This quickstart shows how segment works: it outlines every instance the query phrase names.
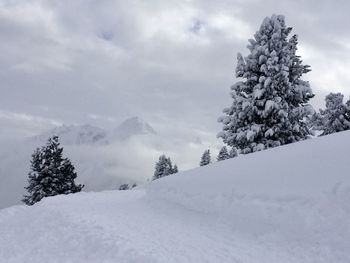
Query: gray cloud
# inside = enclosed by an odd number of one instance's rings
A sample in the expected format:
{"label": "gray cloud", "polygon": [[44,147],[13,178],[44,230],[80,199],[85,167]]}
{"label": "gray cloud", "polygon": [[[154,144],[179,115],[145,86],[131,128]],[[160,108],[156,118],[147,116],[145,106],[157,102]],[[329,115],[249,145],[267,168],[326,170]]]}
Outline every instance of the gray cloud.
{"label": "gray cloud", "polygon": [[[229,87],[235,82],[234,74],[236,52],[247,54],[246,44],[260,25],[263,18],[274,13],[286,14],[287,22],[299,36],[300,52],[306,64],[310,64],[313,70],[307,77],[317,95],[313,101],[316,108],[322,107],[324,95],[330,91],[341,91],[349,95],[350,79],[346,70],[350,65],[348,40],[350,36],[346,25],[350,24],[348,13],[350,5],[347,1],[314,0],[280,1],[275,0],[221,1],[94,1],[45,1],[41,0],[19,1],[1,0],[0,5],[0,49],[0,75],[1,83],[0,110],[8,112],[29,114],[40,118],[59,120],[66,123],[90,123],[103,126],[112,126],[129,116],[140,116],[157,126],[169,131],[183,129],[177,136],[184,136],[189,127],[198,132],[208,132],[214,137],[220,126],[216,121],[222,109],[230,104]],[[23,129],[29,129],[28,125],[23,123]]]}

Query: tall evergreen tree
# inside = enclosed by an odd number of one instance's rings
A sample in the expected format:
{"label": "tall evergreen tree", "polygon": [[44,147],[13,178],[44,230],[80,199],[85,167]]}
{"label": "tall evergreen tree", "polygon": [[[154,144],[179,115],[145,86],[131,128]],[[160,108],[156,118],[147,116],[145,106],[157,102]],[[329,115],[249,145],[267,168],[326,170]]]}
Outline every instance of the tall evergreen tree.
{"label": "tall evergreen tree", "polygon": [[31,164],[31,168],[28,181],[29,185],[25,189],[29,192],[24,197],[22,201],[28,205],[32,205],[40,201],[43,197],[53,196],[61,194],[67,194],[79,192],[84,186],[74,182],[77,176],[75,169],[68,158],[63,158],[63,148],[60,146],[57,135],[48,140],[47,144],[41,148],[36,149],[32,156]]}
{"label": "tall evergreen tree", "polygon": [[230,87],[233,100],[231,107],[224,109],[225,115],[218,119],[223,125],[223,130],[218,134],[228,146],[236,147],[243,154],[265,149],[306,139],[311,133],[306,123],[305,118],[312,108],[307,102],[314,96],[308,82],[301,79],[302,75],[310,71],[309,66],[302,64],[302,60],[296,54],[298,39],[296,35],[288,38],[292,28],[286,26],[284,16],[278,15],[265,18],[260,28],[249,42],[248,48],[251,54],[244,58],[238,53],[238,61],[236,69],[236,77],[245,79]]}
{"label": "tall evergreen tree", "polygon": [[226,146],[223,146],[219,152],[218,156],[217,157],[217,161],[220,161],[225,160],[230,158],[230,155],[229,154]]}
{"label": "tall evergreen tree", "polygon": [[160,156],[158,161],[155,166],[155,171],[152,180],[155,180],[168,175],[176,173],[178,170],[177,165],[176,165],[173,167],[170,157],[166,157],[164,154]]}
{"label": "tall evergreen tree", "polygon": [[201,158],[200,165],[200,166],[204,166],[207,165],[211,163],[211,158],[210,151],[209,149],[205,151],[204,152]]}
{"label": "tall evergreen tree", "polygon": [[323,131],[321,135],[326,135],[350,129],[350,106],[343,103],[343,94],[339,93],[331,93],[325,97],[326,102],[326,110],[320,110]]}

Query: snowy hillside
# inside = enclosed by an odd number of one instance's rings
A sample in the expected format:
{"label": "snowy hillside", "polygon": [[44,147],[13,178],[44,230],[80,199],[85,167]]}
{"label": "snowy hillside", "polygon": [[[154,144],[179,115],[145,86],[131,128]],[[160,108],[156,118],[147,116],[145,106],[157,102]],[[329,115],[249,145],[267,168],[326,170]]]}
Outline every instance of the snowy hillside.
{"label": "snowy hillside", "polygon": [[332,135],[243,156],[163,178],[135,190],[86,193],[48,198],[31,207],[17,206],[0,210],[0,262],[14,263],[22,262],[185,262],[296,263],[346,263],[350,262],[350,181],[348,159],[350,152],[350,131]]}

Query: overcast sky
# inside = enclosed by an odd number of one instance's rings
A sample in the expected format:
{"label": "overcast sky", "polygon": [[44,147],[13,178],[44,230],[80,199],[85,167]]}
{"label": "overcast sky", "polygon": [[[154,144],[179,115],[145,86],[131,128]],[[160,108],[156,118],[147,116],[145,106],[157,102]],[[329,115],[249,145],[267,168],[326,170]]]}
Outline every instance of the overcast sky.
{"label": "overcast sky", "polygon": [[307,77],[316,95],[312,102],[316,108],[322,106],[325,93],[339,91],[349,95],[350,83],[350,15],[350,2],[345,0],[332,1],[306,0],[283,1],[279,0],[192,1],[186,0],[131,1],[91,0],[0,0],[0,121],[1,129],[0,136],[33,134],[61,123],[73,124],[88,123],[106,127],[112,127],[129,116],[140,116],[152,124],[157,129],[198,130],[216,134],[221,126],[216,122],[223,108],[230,105],[229,88],[235,82],[234,73],[237,51],[247,55],[246,45],[260,25],[264,17],[274,14],[285,14],[287,25],[294,27],[293,32],[299,35],[299,52],[305,63],[311,65],[312,70]]}

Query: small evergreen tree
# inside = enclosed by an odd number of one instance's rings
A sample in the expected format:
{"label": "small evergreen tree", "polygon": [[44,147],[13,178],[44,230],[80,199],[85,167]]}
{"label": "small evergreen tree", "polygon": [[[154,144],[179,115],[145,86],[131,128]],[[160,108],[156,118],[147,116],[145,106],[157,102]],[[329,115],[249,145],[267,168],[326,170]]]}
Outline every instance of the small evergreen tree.
{"label": "small evergreen tree", "polygon": [[152,179],[153,180],[159,179],[159,178],[170,175],[171,174],[176,173],[178,169],[176,165],[173,167],[170,157],[166,157],[165,155],[161,155],[159,158],[158,162],[156,163],[154,175]]}
{"label": "small evergreen tree", "polygon": [[48,140],[47,145],[36,149],[32,156],[31,165],[31,170],[29,173],[29,177],[28,181],[29,185],[25,189],[29,192],[24,197],[22,201],[28,205],[32,205],[46,197],[51,196],[74,193],[81,191],[84,185],[79,184],[75,184],[74,180],[76,179],[77,175],[74,168],[69,159],[62,156],[63,148],[60,146],[57,135]]}
{"label": "small evergreen tree", "polygon": [[153,180],[159,179],[165,175],[165,172],[167,168],[167,159],[165,155],[161,155],[159,158],[158,162],[156,163],[154,175],[152,179]]}
{"label": "small evergreen tree", "polygon": [[315,111],[314,113],[307,117],[307,124],[309,129],[314,132],[315,131],[319,131],[323,130],[323,122],[321,113]]}
{"label": "small evergreen tree", "polygon": [[120,184],[119,190],[129,190],[130,188],[128,184],[122,184],[121,186]]}
{"label": "small evergreen tree", "polygon": [[301,79],[302,75],[310,71],[309,66],[302,64],[302,60],[296,53],[298,41],[297,35],[287,38],[293,29],[286,26],[284,16],[278,15],[265,18],[260,28],[249,42],[248,48],[250,53],[246,58],[239,54],[236,70],[236,77],[244,79],[231,87],[231,94],[233,101],[231,107],[224,109],[224,115],[218,119],[223,125],[223,130],[218,134],[228,146],[236,147],[243,154],[253,152],[306,139],[311,133],[304,118],[309,114],[312,107],[307,102],[314,96],[308,82]]}
{"label": "small evergreen tree", "polygon": [[168,157],[167,159],[166,157],[165,168],[164,173],[165,177],[167,175],[169,175],[173,173],[173,167],[170,157]]}
{"label": "small evergreen tree", "polygon": [[343,94],[339,93],[331,93],[325,97],[326,102],[326,110],[320,110],[320,112],[322,123],[323,132],[322,132],[321,136],[330,134],[350,129],[350,107],[343,103]]}
{"label": "small evergreen tree", "polygon": [[228,158],[234,158],[238,156],[238,153],[235,147],[232,147],[229,153],[229,155],[230,157]]}
{"label": "small evergreen tree", "polygon": [[211,162],[210,150],[208,150],[210,149],[206,150],[203,154],[201,158],[200,165],[200,166],[204,166],[210,164]]}
{"label": "small evergreen tree", "polygon": [[227,146],[223,146],[219,152],[218,156],[217,157],[217,161],[220,161],[225,160],[230,158],[230,156],[226,147]]}
{"label": "small evergreen tree", "polygon": [[178,173],[178,168],[176,164],[175,164],[173,168],[172,174]]}

